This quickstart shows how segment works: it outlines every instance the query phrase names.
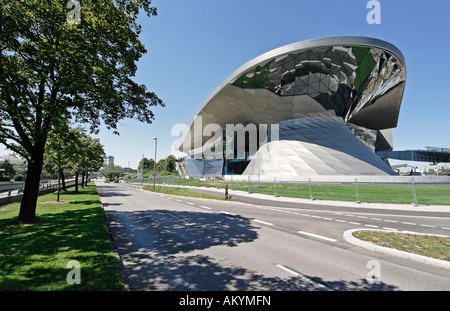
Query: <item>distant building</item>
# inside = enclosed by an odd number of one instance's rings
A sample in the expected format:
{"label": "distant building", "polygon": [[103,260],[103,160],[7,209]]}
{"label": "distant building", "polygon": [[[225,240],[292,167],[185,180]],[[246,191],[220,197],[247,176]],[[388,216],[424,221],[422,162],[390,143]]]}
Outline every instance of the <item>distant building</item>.
{"label": "distant building", "polygon": [[113,166],[114,164],[114,156],[109,156],[108,161],[108,165],[112,164]]}

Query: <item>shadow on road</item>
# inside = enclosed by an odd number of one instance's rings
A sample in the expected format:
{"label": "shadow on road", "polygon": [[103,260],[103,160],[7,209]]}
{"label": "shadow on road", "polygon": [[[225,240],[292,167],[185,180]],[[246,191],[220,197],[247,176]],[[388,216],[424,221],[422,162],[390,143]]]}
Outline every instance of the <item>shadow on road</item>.
{"label": "shadow on road", "polygon": [[[120,211],[106,211],[114,241],[124,263],[129,285],[131,290],[167,290],[172,291],[185,290],[200,291],[204,290],[217,291],[239,290],[243,291],[264,290],[305,291],[318,290],[313,282],[306,282],[296,277],[269,277],[242,267],[220,263],[208,256],[194,252],[216,246],[235,247],[242,243],[248,243],[254,241],[258,238],[258,228],[251,223],[249,219],[242,217],[235,217],[224,214],[213,213],[163,210],[157,210],[132,212]],[[391,286],[381,284],[374,286],[368,284],[366,280],[362,279],[358,282],[337,281],[326,285],[341,291],[352,290],[396,290]],[[320,278],[314,277],[315,282],[323,282]]]}

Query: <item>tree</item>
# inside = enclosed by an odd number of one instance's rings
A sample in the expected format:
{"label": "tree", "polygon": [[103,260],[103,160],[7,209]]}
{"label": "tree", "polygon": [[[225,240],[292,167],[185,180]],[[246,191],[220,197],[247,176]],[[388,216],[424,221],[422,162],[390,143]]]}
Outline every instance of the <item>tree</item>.
{"label": "tree", "polygon": [[143,170],[148,170],[150,166],[150,164],[149,159],[148,159],[145,157],[143,157],[140,161],[138,165],[138,169]]}
{"label": "tree", "polygon": [[44,156],[43,169],[50,173],[54,173],[58,174],[58,180],[57,201],[59,201],[60,190],[60,183],[62,178],[63,184],[63,188],[65,191],[64,176],[63,169],[68,167],[68,159],[70,152],[69,150],[72,145],[66,134],[65,140],[62,136],[61,138],[61,133],[56,133],[55,131],[51,131],[48,136],[45,149]]}
{"label": "tree", "polygon": [[176,156],[170,155],[166,158],[165,163],[166,161],[166,170],[170,172],[175,172],[176,170],[176,163],[177,161],[175,157]]}
{"label": "tree", "polygon": [[151,106],[164,105],[157,95],[148,91],[145,85],[139,85],[131,79],[135,74],[137,69],[136,63],[147,50],[138,38],[142,28],[137,22],[138,13],[144,9],[148,17],[156,15],[156,8],[150,6],[152,0],[85,0],[77,2],[80,20],[69,18],[73,8],[67,8],[67,2],[59,0],[2,0],[0,6],[0,143],[24,157],[28,163],[28,173],[18,219],[23,222],[34,221],[39,185],[39,181],[42,170],[45,147],[50,129],[58,129],[62,123],[71,120],[89,124],[91,133],[96,133],[102,121],[107,128],[118,134],[117,123],[124,118],[135,118],[142,122],[151,123],[154,118]]}
{"label": "tree", "polygon": [[5,161],[0,162],[0,179],[10,180],[14,177],[15,173],[14,167],[8,159],[4,160]]}
{"label": "tree", "polygon": [[[49,133],[45,150],[44,159],[44,168],[49,172],[59,174],[58,179],[58,184],[57,201],[59,201],[60,184],[59,181],[60,179],[64,180],[63,169],[73,169],[82,172],[82,188],[87,182],[87,176],[90,171],[96,171],[103,166],[105,155],[104,149],[99,140],[88,136],[83,129],[77,127],[67,131],[63,139],[60,134],[53,131]],[[76,190],[78,187],[78,179],[76,182]]]}

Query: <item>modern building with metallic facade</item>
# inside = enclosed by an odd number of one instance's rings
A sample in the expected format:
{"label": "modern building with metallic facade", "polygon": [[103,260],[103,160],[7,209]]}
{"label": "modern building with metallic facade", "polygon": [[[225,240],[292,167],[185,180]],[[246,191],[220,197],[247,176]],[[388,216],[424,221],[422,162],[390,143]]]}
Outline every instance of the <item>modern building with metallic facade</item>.
{"label": "modern building with metallic facade", "polygon": [[183,165],[186,174],[191,176],[224,175],[306,176],[321,175],[395,175],[394,170],[376,153],[393,150],[391,129],[396,127],[405,86],[406,69],[403,55],[394,45],[381,40],[363,37],[331,37],[293,43],[268,52],[250,61],[239,68],[212,92],[198,110],[177,142],[179,150],[189,154]]}

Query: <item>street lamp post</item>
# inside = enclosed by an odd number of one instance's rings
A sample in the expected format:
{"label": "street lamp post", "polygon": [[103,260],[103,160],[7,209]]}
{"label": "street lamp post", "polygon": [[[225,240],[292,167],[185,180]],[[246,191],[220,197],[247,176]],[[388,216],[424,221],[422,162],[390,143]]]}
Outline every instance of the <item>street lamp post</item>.
{"label": "street lamp post", "polygon": [[157,147],[157,138],[155,137],[153,137],[153,140],[155,140],[155,153],[154,166],[153,183],[153,190],[155,190],[156,173],[156,163]]}

